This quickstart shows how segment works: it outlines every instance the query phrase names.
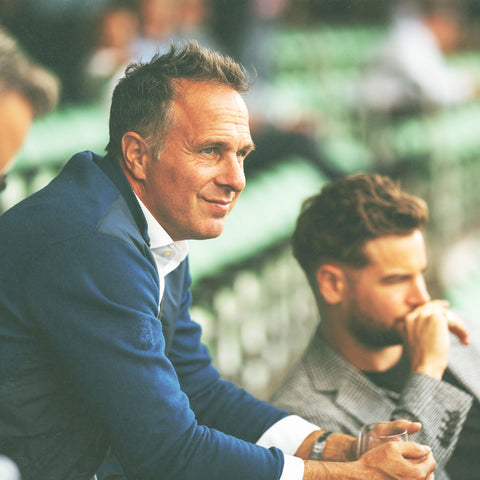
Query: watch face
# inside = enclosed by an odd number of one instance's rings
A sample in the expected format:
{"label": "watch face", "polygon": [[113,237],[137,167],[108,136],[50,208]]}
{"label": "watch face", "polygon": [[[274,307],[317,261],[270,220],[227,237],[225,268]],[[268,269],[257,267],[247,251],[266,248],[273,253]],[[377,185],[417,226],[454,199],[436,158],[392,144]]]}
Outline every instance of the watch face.
{"label": "watch face", "polygon": [[333,432],[324,432],[315,442],[312,448],[312,450],[309,458],[313,460],[321,460],[323,452],[326,442],[328,438],[332,433]]}

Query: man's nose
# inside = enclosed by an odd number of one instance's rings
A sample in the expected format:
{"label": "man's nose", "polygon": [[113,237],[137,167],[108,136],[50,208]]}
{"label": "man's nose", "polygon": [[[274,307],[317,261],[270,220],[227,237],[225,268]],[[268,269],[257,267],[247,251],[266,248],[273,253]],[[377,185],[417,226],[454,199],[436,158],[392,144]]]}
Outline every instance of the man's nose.
{"label": "man's nose", "polygon": [[222,161],[221,170],[217,176],[216,180],[219,185],[225,186],[237,192],[241,192],[245,188],[246,180],[244,171],[243,158],[240,159],[237,155],[232,154],[225,157]]}
{"label": "man's nose", "polygon": [[411,290],[409,299],[409,303],[415,306],[422,305],[430,301],[431,298],[428,292],[424,277],[422,276],[417,277],[414,282]]}

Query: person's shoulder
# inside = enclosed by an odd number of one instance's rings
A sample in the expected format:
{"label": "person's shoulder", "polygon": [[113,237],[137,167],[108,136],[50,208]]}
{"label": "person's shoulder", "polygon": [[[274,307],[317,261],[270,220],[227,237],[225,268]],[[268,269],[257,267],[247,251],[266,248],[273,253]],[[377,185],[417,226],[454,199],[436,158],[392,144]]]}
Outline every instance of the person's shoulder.
{"label": "person's shoulder", "polygon": [[16,239],[18,244],[37,249],[44,243],[60,242],[63,238],[71,238],[77,235],[94,231],[99,221],[114,201],[119,195],[119,191],[96,164],[93,152],[81,152],[71,158],[57,176],[47,185],[10,208],[0,216],[1,236],[7,243]]}
{"label": "person's shoulder", "polygon": [[308,365],[307,352],[289,369],[284,378],[272,396],[272,404],[277,407],[281,404],[283,409],[285,405],[299,402],[303,396],[314,389],[310,384],[311,381],[308,372],[307,363]]}

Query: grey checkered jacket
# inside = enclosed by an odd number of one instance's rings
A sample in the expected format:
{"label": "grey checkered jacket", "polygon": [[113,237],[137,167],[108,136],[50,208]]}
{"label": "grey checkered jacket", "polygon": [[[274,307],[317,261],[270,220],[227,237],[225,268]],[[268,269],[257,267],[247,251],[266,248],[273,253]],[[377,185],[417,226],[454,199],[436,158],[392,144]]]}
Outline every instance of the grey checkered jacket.
{"label": "grey checkered jacket", "polygon": [[362,425],[379,421],[403,418],[423,423],[422,430],[410,438],[415,441],[431,446],[437,463],[436,480],[449,480],[444,468],[454,449],[474,397],[480,400],[480,331],[470,329],[471,345],[464,347],[453,335],[448,368],[469,393],[460,390],[445,382],[441,382],[422,374],[412,373],[395,404],[386,391],[376,386],[364,375],[326,345],[320,338],[317,331],[303,356],[290,372],[271,400],[274,405],[306,419],[318,425],[323,429],[356,435]]}

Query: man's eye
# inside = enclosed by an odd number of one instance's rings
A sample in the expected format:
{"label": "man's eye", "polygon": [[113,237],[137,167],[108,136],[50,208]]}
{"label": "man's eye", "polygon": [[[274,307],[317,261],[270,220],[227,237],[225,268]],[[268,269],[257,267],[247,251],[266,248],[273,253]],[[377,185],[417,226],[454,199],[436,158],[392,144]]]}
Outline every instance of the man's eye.
{"label": "man's eye", "polygon": [[210,154],[214,153],[215,149],[214,147],[207,147],[202,150],[203,153]]}
{"label": "man's eye", "polygon": [[394,275],[396,276],[393,276],[387,277],[383,279],[383,283],[388,285],[392,285],[402,283],[407,281],[411,278],[408,276]]}

